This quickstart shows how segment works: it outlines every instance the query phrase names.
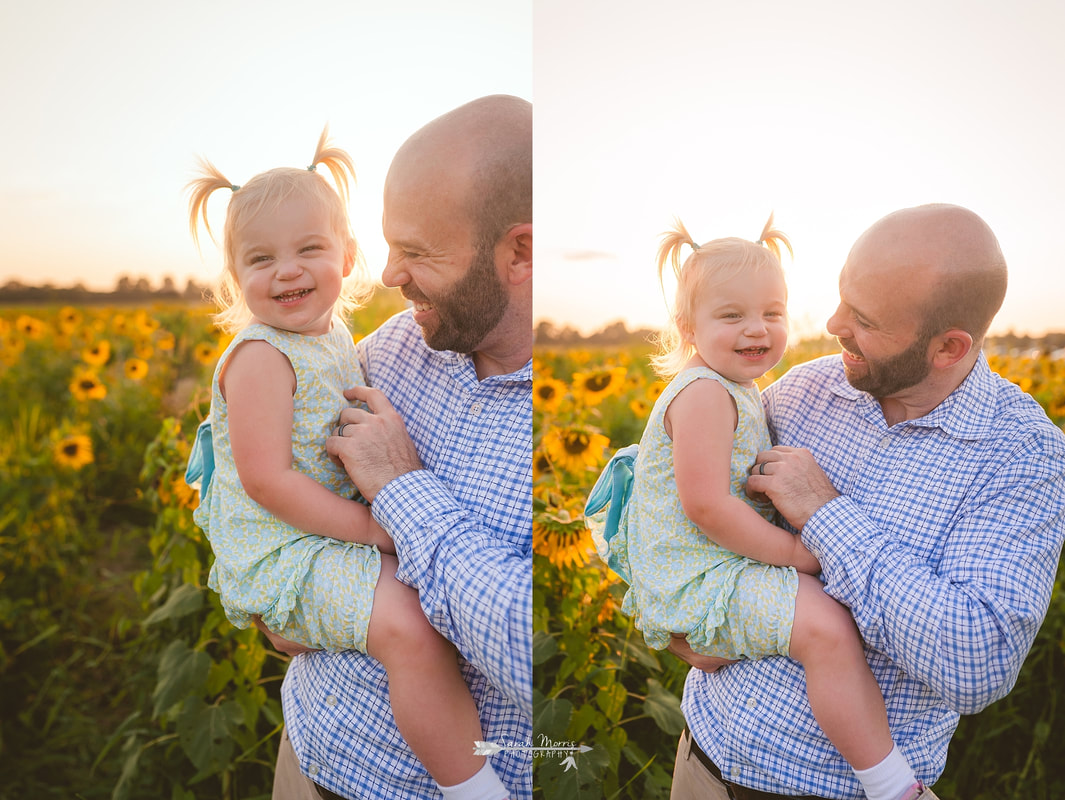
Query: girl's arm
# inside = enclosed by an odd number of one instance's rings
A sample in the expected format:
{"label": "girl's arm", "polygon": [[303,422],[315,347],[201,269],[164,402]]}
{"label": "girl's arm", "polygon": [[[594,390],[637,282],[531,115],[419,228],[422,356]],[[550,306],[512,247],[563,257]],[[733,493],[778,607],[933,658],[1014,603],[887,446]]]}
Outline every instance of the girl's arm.
{"label": "girl's arm", "polygon": [[816,574],[820,571],[818,563],[802,543],[801,538],[767,521],[745,502],[730,493],[731,460],[737,417],[735,403],[725,387],[716,381],[700,379],[681,390],[671,403],[665,414],[666,430],[673,442],[673,457],[677,489],[685,515],[710,539],[731,552],[775,566],[793,566],[801,571]]}
{"label": "girl's arm", "polygon": [[222,391],[228,405],[230,437],[234,460],[242,486],[250,497],[284,522],[307,532],[344,541],[377,545],[382,551],[394,553],[391,539],[373,519],[367,507],[353,500],[341,497],[292,467],[293,394],[296,388],[295,374],[286,356],[265,341],[251,340],[239,346],[231,355],[220,379]]}

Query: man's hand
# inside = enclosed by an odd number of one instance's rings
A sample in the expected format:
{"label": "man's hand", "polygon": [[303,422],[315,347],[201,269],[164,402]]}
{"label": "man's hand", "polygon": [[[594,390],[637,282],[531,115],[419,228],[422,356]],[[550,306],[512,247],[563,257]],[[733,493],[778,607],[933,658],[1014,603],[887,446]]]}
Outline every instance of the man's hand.
{"label": "man's hand", "polygon": [[364,402],[369,409],[349,408],[342,411],[336,432],[326,440],[326,452],[340,460],[352,481],[370,503],[381,488],[396,477],[423,468],[420,458],[400,416],[381,391],[367,387],[354,387],[344,392],[347,400]]}
{"label": "man's hand", "polygon": [[692,650],[685,637],[681,634],[672,634],[670,643],[667,650],[690,665],[707,673],[712,673],[737,662],[729,659],[707,656],[696,653]]}
{"label": "man's hand", "polygon": [[291,656],[295,656],[303,653],[316,652],[316,650],[283,638],[272,632],[267,627],[262,621],[260,615],[252,615],[251,618],[257,628],[265,635],[276,650]]}
{"label": "man's hand", "polygon": [[812,515],[822,506],[840,495],[807,449],[778,446],[758,454],[747,483],[747,494],[753,497],[763,495],[769,498],[777,509],[790,524],[800,531]]}

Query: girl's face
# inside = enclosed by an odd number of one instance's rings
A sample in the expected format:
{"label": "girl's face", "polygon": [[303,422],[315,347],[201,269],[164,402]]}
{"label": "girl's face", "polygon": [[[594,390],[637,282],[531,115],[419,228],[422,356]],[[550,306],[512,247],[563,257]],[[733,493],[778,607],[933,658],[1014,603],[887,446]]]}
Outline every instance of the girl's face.
{"label": "girl's face", "polygon": [[354,263],[332,226],[326,210],[308,198],[296,196],[279,205],[275,210],[263,212],[248,221],[237,232],[234,269],[246,302],[255,320],[279,329],[307,335],[320,335],[329,332],[334,306],[341,293],[343,278],[350,274]]}
{"label": "girl's face", "polygon": [[786,349],[788,334],[786,311],[786,287],[782,276],[768,270],[750,274],[741,274],[711,288],[695,300],[694,330],[684,332],[685,340],[694,345],[700,359],[721,375],[737,383],[748,386],[779,362]]}

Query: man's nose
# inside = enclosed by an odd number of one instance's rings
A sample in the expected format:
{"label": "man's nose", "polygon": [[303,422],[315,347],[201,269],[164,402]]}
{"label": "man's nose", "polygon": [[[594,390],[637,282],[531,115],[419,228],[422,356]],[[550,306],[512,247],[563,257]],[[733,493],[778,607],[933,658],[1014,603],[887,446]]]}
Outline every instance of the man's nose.
{"label": "man's nose", "polygon": [[409,282],[410,276],[402,266],[399,259],[390,257],[386,262],[381,278],[383,284],[388,287],[397,287],[402,286]]}

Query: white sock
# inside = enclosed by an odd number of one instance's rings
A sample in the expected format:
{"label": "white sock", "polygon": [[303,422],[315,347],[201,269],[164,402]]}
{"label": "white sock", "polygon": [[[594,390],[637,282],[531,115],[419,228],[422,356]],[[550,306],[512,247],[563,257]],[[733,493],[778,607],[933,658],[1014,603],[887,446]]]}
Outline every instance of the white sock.
{"label": "white sock", "polygon": [[914,773],[896,745],[884,760],[867,770],[854,770],[869,800],[899,800],[908,790],[918,783]]}
{"label": "white sock", "polygon": [[510,796],[508,791],[492,768],[490,763],[486,760],[482,768],[470,778],[459,784],[447,787],[437,784],[445,800],[507,800]]}

